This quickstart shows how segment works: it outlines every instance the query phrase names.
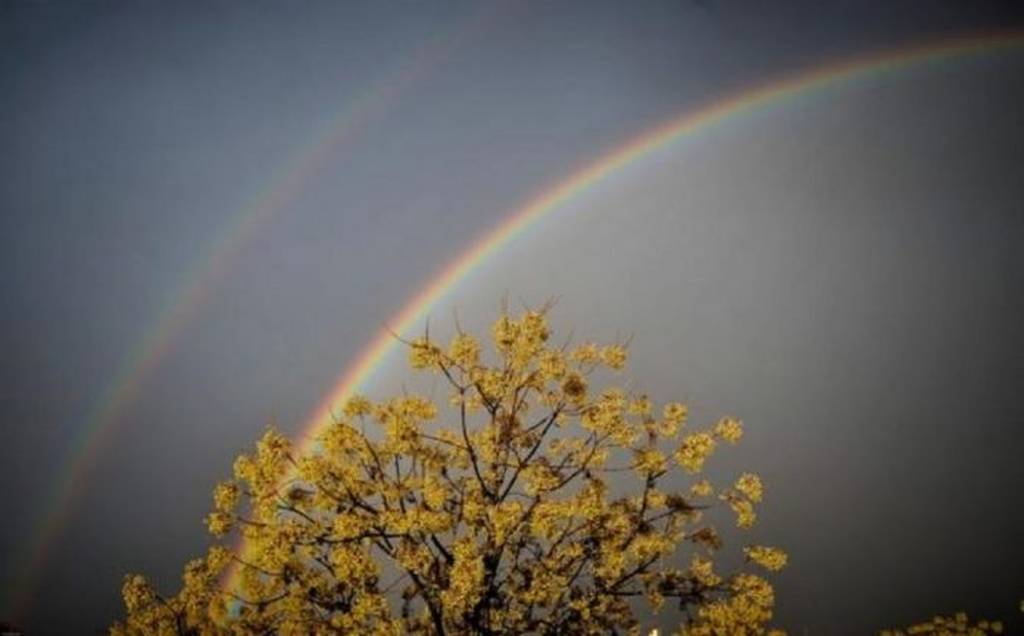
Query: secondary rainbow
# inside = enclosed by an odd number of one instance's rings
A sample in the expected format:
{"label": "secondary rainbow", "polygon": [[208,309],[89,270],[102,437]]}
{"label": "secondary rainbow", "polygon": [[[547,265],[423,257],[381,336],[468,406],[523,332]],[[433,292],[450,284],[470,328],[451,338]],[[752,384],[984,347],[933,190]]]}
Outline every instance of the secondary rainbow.
{"label": "secondary rainbow", "polygon": [[503,8],[495,4],[470,13],[414,50],[403,62],[351,98],[342,109],[319,124],[267,181],[267,186],[248,199],[225,224],[222,234],[208,243],[206,250],[180,274],[178,287],[165,296],[150,327],[122,360],[116,372],[77,429],[48,495],[44,498],[41,515],[32,534],[31,543],[17,567],[16,588],[10,591],[3,609],[7,615],[18,620],[31,604],[42,568],[87,486],[87,477],[103,449],[148,381],[229,270],[235,256],[282,210],[342,147],[394,106],[405,92],[422,82],[454,52],[495,24]]}
{"label": "secondary rainbow", "polygon": [[[333,389],[320,402],[305,423],[297,447],[302,455],[315,450],[319,432],[333,421],[334,409],[367,384],[374,372],[400,344],[392,334],[407,335],[421,330],[432,307],[488,257],[546,215],[619,170],[649,154],[716,124],[731,120],[760,108],[837,85],[923,63],[1016,48],[1024,46],[1024,33],[1013,32],[969,36],[847,60],[746,91],[675,118],[640,135],[531,199],[447,266],[390,320],[388,329],[382,329],[348,369],[337,379]],[[238,584],[236,568],[227,575],[227,585],[232,587]]]}

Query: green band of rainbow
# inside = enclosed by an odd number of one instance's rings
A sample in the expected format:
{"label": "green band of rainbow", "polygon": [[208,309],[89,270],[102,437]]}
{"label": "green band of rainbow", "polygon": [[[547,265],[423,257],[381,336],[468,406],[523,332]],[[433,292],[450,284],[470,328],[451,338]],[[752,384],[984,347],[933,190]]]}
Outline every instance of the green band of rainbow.
{"label": "green band of rainbow", "polygon": [[[912,48],[905,48],[830,65],[718,101],[706,107],[683,115],[655,128],[607,154],[553,187],[539,194],[452,262],[393,317],[389,324],[393,332],[403,336],[421,328],[431,308],[488,257],[546,215],[614,173],[652,152],[688,137],[697,132],[781,101],[865,77],[900,70],[917,64],[970,55],[1013,49],[1024,45],[1024,33],[998,33],[958,38]],[[320,402],[306,422],[297,445],[300,454],[313,453],[320,432],[333,421],[332,408],[341,404],[369,381],[375,371],[400,344],[389,330],[382,329],[352,365],[337,380],[334,388]],[[238,586],[238,572],[236,568],[225,578],[229,587]]]}

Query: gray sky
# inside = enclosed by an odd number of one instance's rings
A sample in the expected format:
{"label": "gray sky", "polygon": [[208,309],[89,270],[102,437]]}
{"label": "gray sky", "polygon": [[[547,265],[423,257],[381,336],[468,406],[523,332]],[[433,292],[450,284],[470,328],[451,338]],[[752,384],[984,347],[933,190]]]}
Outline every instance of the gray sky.
{"label": "gray sky", "polygon": [[[1009,2],[801,3],[707,2],[395,3],[218,3],[12,2],[0,6],[0,277],[2,342],[0,422],[9,477],[0,486],[8,511],[0,533],[0,621],[20,591],[33,600],[19,624],[33,634],[97,631],[120,613],[120,576],[137,570],[172,588],[186,559],[203,549],[210,489],[271,418],[291,433],[384,322],[448,263],[532,196],[652,126],[729,94],[835,60],[963,34],[1022,28],[1022,11]],[[657,397],[690,397],[706,419],[730,411],[748,421],[750,439],[719,465],[724,475],[739,467],[763,472],[770,492],[757,538],[789,548],[794,564],[778,579],[779,621],[793,633],[854,633],[955,609],[1012,617],[1024,584],[1024,517],[1017,507],[1021,449],[1021,259],[1024,164],[1024,55],[1017,53],[926,65],[793,100],[711,129],[635,164],[533,227],[488,260],[431,313],[441,326],[455,304],[468,324],[486,325],[504,292],[536,303],[557,294],[556,324],[600,337],[634,333],[632,377]],[[193,271],[211,251],[226,255],[204,298],[138,383],[139,391],[114,421],[29,589],[22,571],[83,428]],[[234,248],[223,249],[224,238],[346,113],[354,131],[333,146]],[[378,379],[381,393],[403,377],[389,368]]]}

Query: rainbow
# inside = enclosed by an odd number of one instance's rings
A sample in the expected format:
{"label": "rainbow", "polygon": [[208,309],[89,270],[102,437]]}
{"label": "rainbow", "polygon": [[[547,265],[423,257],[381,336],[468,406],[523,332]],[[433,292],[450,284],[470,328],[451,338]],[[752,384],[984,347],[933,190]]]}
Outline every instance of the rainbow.
{"label": "rainbow", "polygon": [[266,186],[233,214],[219,239],[210,242],[202,256],[181,274],[179,286],[162,300],[156,320],[120,364],[114,376],[91,409],[69,445],[66,460],[56,464],[63,467],[41,507],[43,513],[14,580],[17,586],[4,606],[5,615],[19,620],[30,605],[42,571],[87,484],[87,477],[102,451],[151,377],[220,282],[228,275],[231,263],[246,244],[284,208],[342,147],[394,106],[406,91],[421,83],[452,54],[497,22],[506,7],[488,4],[430,38],[392,71],[349,100],[340,111],[317,126],[287,159]]}
{"label": "rainbow", "polygon": [[[540,219],[618,171],[653,152],[710,127],[789,99],[866,77],[897,71],[923,63],[940,61],[963,56],[1015,49],[1024,45],[1024,33],[1013,32],[970,36],[843,61],[743,92],[683,115],[654,128],[612,151],[531,199],[447,266],[391,319],[388,329],[382,328],[350,367],[338,377],[333,388],[320,402],[306,421],[296,446],[302,455],[314,452],[320,432],[333,421],[333,408],[342,403],[368,383],[374,373],[400,345],[394,334],[404,335],[422,327],[430,310],[486,258],[517,237]],[[238,567],[226,575],[226,584],[231,588],[238,586]]]}

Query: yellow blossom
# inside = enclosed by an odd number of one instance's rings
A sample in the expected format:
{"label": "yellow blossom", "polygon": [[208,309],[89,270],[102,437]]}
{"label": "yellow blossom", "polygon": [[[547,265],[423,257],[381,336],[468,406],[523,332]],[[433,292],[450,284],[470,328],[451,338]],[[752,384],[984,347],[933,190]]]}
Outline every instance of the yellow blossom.
{"label": "yellow blossom", "polygon": [[373,405],[368,399],[360,395],[353,395],[344,403],[343,411],[344,415],[349,418],[365,416],[372,412]]}
{"label": "yellow blossom", "polygon": [[580,403],[586,398],[587,384],[583,376],[577,373],[570,373],[562,383],[562,389],[567,398],[574,403]]}
{"label": "yellow blossom", "polygon": [[652,410],[652,405],[650,400],[645,394],[634,398],[629,404],[629,411],[631,415],[649,416]]}
{"label": "yellow blossom", "polygon": [[568,366],[564,356],[559,350],[546,350],[538,356],[538,368],[545,378],[560,379],[566,373]]}
{"label": "yellow blossom", "polygon": [[646,448],[635,452],[634,468],[642,474],[659,474],[667,471],[667,461],[663,453],[656,448]]}
{"label": "yellow blossom", "polygon": [[713,572],[713,564],[710,560],[703,558],[698,555],[694,555],[691,560],[690,573],[701,585],[708,587],[715,587],[722,579]]}
{"label": "yellow blossom", "polygon": [[771,571],[778,571],[786,566],[788,558],[786,553],[775,548],[763,546],[749,546],[744,548],[744,552],[750,560]]}
{"label": "yellow blossom", "polygon": [[756,520],[756,513],[753,506],[748,500],[734,498],[729,500],[729,504],[736,515],[736,524],[738,528],[747,529],[753,526]]}
{"label": "yellow blossom", "polygon": [[670,402],[663,407],[663,417],[668,422],[677,425],[681,425],[686,422],[688,415],[688,407],[684,404],[677,402]]}
{"label": "yellow blossom", "polygon": [[241,493],[237,484],[233,482],[222,482],[215,488],[213,496],[215,509],[220,512],[227,513],[231,512],[237,504]]}
{"label": "yellow blossom", "polygon": [[411,367],[415,369],[424,369],[436,367],[441,361],[441,352],[438,347],[425,338],[420,337],[412,341],[409,348],[409,362]]}
{"label": "yellow blossom", "polygon": [[587,343],[575,347],[570,353],[570,359],[577,363],[588,364],[596,363],[601,360],[600,348],[596,345],[592,343]]}
{"label": "yellow blossom", "polygon": [[211,534],[219,537],[225,535],[232,529],[234,520],[232,516],[223,512],[215,511],[208,514],[206,518],[206,524]]}
{"label": "yellow blossom", "polygon": [[714,434],[724,441],[734,444],[738,442],[741,438],[743,433],[742,423],[735,419],[726,417],[718,421],[714,428]]}
{"label": "yellow blossom", "polygon": [[735,481],[735,489],[742,493],[752,502],[757,503],[761,501],[763,496],[763,486],[761,480],[757,475],[750,473],[744,473]]}
{"label": "yellow blossom", "polygon": [[600,357],[606,366],[614,370],[620,370],[624,368],[626,363],[627,355],[625,347],[618,345],[611,345],[603,348],[600,353]]}
{"label": "yellow blossom", "polygon": [[695,433],[684,437],[682,444],[676,452],[675,457],[679,464],[688,472],[695,473],[701,470],[705,461],[715,449],[714,439],[706,433]]}
{"label": "yellow blossom", "polygon": [[480,346],[476,339],[469,335],[459,333],[455,336],[449,345],[448,352],[448,356],[456,363],[464,368],[469,368],[473,367],[478,363],[480,354]]}
{"label": "yellow blossom", "polygon": [[690,491],[692,495],[700,497],[707,497],[713,494],[714,490],[711,484],[707,479],[703,479],[694,483],[691,487]]}

